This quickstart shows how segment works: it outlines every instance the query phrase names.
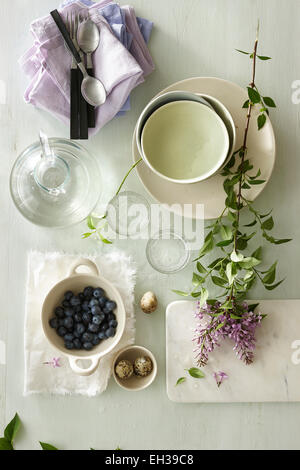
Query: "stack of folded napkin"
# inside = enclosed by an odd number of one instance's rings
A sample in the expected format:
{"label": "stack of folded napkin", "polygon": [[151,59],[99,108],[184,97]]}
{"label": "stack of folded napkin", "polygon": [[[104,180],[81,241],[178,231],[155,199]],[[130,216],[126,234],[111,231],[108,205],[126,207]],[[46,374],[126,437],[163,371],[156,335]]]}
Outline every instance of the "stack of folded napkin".
{"label": "stack of folded napkin", "polygon": [[[66,22],[67,15],[81,13],[83,17],[88,15],[98,26],[100,30],[100,45],[93,55],[93,63],[95,76],[101,80],[105,87],[107,94],[107,99],[104,105],[96,109],[96,127],[89,130],[89,136],[93,135],[115,116],[119,114],[123,114],[130,109],[129,96],[132,90],[138,85],[144,81],[145,77],[153,71],[154,65],[147,46],[152,29],[153,23],[145,19],[136,17],[134,9],[128,5],[120,7],[117,3],[105,0],[95,3],[89,0],[76,1],[72,0],[66,0],[59,10],[62,17]],[[23,72],[30,78],[30,83],[25,92],[25,101],[50,112],[65,123],[69,123],[70,115],[70,71],[72,58],[66,48],[63,40],[51,16],[49,15],[34,21],[31,25],[31,31],[34,37],[34,45],[21,57],[19,62]]]}

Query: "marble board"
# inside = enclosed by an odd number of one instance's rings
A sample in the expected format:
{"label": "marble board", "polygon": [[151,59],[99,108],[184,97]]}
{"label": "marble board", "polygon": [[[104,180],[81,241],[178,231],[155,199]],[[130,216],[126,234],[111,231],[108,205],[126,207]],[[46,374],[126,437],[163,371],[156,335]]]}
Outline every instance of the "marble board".
{"label": "marble board", "polygon": [[[230,340],[226,340],[211,354],[208,364],[202,369],[205,374],[205,378],[197,379],[190,377],[185,370],[196,365],[194,358],[192,339],[194,335],[195,320],[194,315],[195,301],[176,301],[169,304],[166,311],[166,370],[167,392],[169,399],[175,402],[190,403],[277,402],[300,402],[300,300],[265,300],[263,301],[251,301],[251,303],[259,302],[259,308],[261,312],[268,315],[257,330],[257,344],[254,363],[247,366],[237,358],[233,349],[233,344]],[[212,373],[219,371],[224,371],[230,377],[218,388]],[[186,376],[186,381],[176,386],[177,379]]]}

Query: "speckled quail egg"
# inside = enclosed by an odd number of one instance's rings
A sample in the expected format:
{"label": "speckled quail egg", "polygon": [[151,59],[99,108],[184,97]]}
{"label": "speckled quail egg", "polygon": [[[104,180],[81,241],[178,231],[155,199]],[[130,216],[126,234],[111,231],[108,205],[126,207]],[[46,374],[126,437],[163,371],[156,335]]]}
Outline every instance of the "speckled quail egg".
{"label": "speckled quail egg", "polygon": [[128,379],[132,376],[133,372],[133,366],[130,361],[126,360],[122,360],[118,362],[115,368],[115,372],[117,376],[121,379]]}
{"label": "speckled quail egg", "polygon": [[146,356],[141,356],[143,357],[138,357],[134,362],[134,371],[135,375],[139,376],[144,377],[148,375],[152,372],[153,366],[152,362],[150,358]]}

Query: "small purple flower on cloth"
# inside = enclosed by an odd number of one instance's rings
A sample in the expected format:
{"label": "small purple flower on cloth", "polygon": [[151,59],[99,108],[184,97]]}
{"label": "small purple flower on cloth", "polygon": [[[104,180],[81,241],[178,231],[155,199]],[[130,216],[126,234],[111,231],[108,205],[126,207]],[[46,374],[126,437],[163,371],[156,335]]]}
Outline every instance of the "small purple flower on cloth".
{"label": "small purple flower on cloth", "polygon": [[43,364],[53,366],[51,367],[56,368],[61,367],[60,361],[61,359],[59,356],[58,358],[54,357],[51,361],[44,362]]}
{"label": "small purple flower on cloth", "polygon": [[222,371],[218,371],[220,372],[215,372],[214,371],[213,376],[215,378],[218,388],[222,384],[224,380],[228,379],[228,375],[224,372]]}

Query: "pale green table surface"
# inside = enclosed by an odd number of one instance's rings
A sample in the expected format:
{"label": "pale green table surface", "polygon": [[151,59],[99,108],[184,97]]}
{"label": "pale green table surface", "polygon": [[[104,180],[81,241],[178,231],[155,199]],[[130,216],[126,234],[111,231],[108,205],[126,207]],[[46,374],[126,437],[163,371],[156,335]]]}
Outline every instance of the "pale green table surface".
{"label": "pale green table surface", "polygon": [[[161,276],[150,268],[145,259],[145,241],[116,242],[116,246],[124,249],[136,259],[138,268],[136,303],[146,290],[155,290],[161,307],[151,316],[144,315],[137,306],[137,343],[150,348],[158,359],[159,374],[155,383],[142,393],[128,393],[120,389],[112,379],[106,392],[94,399],[71,397],[41,396],[23,397],[23,345],[24,293],[26,277],[26,255],[29,249],[87,252],[104,249],[92,241],[79,239],[85,224],[61,231],[51,231],[36,227],[24,220],[15,209],[9,196],[8,179],[11,166],[17,155],[36,138],[40,126],[50,135],[68,137],[68,129],[46,113],[24,104],[22,96],[27,82],[18,69],[17,59],[33,42],[28,30],[31,20],[44,15],[57,6],[57,0],[1,0],[0,5],[1,57],[0,78],[7,86],[6,104],[0,104],[1,161],[0,174],[1,291],[0,340],[7,343],[7,366],[0,365],[0,429],[18,411],[24,424],[15,446],[20,449],[39,449],[38,440],[47,441],[64,449],[113,449],[119,446],[124,449],[222,449],[299,448],[299,404],[267,404],[181,405],[170,402],[166,396],[165,375],[165,306],[177,296],[171,293],[172,288],[189,288],[191,267],[173,276]],[[261,54],[273,56],[272,62],[258,64],[257,83],[264,92],[276,100],[279,109],[271,113],[277,141],[277,160],[271,181],[257,202],[257,207],[266,208],[274,207],[274,217],[277,223],[276,232],[280,236],[293,236],[293,244],[265,248],[269,259],[280,258],[279,272],[288,279],[276,291],[266,292],[258,285],[252,292],[252,298],[299,298],[299,176],[300,172],[299,145],[299,106],[291,102],[292,82],[300,78],[299,47],[299,28],[300,2],[296,0],[175,0],[131,0],[138,15],[152,19],[155,24],[150,46],[156,65],[156,71],[131,94],[131,112],[109,124],[86,146],[98,157],[104,175],[104,197],[108,200],[131,163],[131,139],[137,117],[149,99],[161,89],[175,81],[194,76],[216,76],[231,80],[243,86],[249,82],[250,64],[244,56],[234,52],[234,48],[248,49],[252,46],[258,17],[261,23]],[[147,195],[138,178],[132,174],[126,187]]]}

